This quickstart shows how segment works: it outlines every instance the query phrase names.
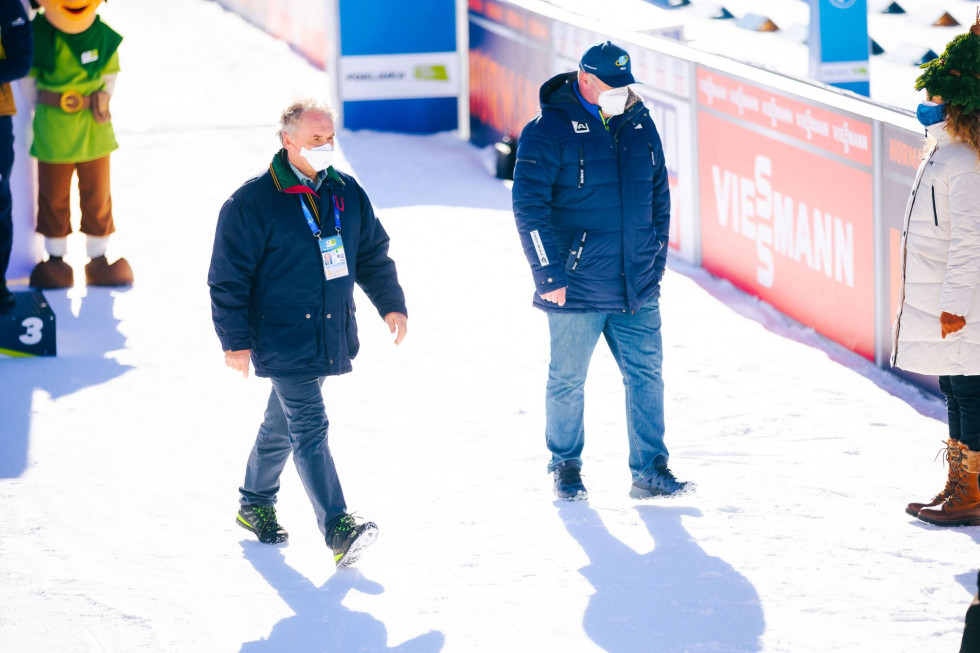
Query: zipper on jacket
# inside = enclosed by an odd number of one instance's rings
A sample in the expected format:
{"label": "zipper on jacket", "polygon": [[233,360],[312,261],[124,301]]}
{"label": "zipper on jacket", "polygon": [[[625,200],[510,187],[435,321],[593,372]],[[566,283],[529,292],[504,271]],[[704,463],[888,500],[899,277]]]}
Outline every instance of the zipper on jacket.
{"label": "zipper on jacket", "polygon": [[578,248],[571,266],[570,271],[574,272],[577,268],[581,258],[584,246],[586,240],[587,232],[583,231]]}
{"label": "zipper on jacket", "polygon": [[579,190],[584,186],[585,180],[584,157],[584,151],[582,147],[579,147],[579,166],[578,185]]}
{"label": "zipper on jacket", "polygon": [[935,226],[939,227],[938,226],[938,217],[936,205],[935,191],[935,187],[933,185],[931,188],[932,198],[932,202],[934,217]]}

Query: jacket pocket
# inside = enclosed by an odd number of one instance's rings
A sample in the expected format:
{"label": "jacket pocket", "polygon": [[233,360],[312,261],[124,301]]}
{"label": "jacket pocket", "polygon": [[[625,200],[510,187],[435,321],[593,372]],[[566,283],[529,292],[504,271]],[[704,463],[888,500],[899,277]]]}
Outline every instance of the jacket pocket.
{"label": "jacket pocket", "polygon": [[354,359],[359,350],[359,340],[355,314],[357,309],[352,299],[348,306],[346,320],[346,333],[348,349],[348,354],[350,359]]}
{"label": "jacket pocket", "polygon": [[938,215],[937,211],[936,202],[935,186],[931,187],[932,202],[932,206],[934,217],[934,223],[938,228]]}
{"label": "jacket pocket", "polygon": [[319,314],[313,305],[299,304],[267,304],[259,306],[253,315],[254,343],[256,360],[265,367],[282,370],[295,369],[311,365],[316,359],[319,350],[318,333]]}

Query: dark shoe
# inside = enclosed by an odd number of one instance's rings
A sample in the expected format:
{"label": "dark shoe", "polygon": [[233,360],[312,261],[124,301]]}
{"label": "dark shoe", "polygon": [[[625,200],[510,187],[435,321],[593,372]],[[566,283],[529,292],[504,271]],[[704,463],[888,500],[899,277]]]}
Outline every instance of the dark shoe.
{"label": "dark shoe", "polygon": [[349,566],[356,562],[363,550],[374,542],[378,536],[379,530],[374,522],[368,522],[358,525],[355,521],[353,516],[345,514],[335,521],[328,533],[327,542],[333,551],[335,563],[338,568]]}
{"label": "dark shoe", "polygon": [[630,492],[630,498],[639,499],[678,494],[690,485],[686,482],[679,482],[666,465],[656,467],[653,474],[633,482]]}
{"label": "dark shoe", "polygon": [[30,287],[41,289],[51,289],[68,288],[74,286],[73,269],[59,257],[52,256],[47,260],[37,264],[31,272],[29,283]]}
{"label": "dark shoe", "polygon": [[271,505],[243,505],[239,510],[236,521],[243,528],[252,532],[257,536],[259,541],[268,544],[282,543],[288,541],[288,533],[277,521],[275,507]]}
{"label": "dark shoe", "polygon": [[566,461],[558,464],[554,470],[554,490],[557,497],[562,500],[572,501],[579,500],[586,500],[588,497],[588,493],[581,478],[579,465],[571,461]]}
{"label": "dark shoe", "polygon": [[91,259],[85,267],[86,284],[94,286],[119,286],[130,285],[134,282],[133,272],[129,263],[125,258],[120,258],[110,264],[104,255]]}

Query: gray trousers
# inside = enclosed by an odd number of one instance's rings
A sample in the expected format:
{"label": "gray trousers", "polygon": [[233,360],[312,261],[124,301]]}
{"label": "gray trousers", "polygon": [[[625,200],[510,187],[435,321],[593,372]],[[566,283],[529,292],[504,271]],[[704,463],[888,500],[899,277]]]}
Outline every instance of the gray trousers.
{"label": "gray trousers", "polygon": [[346,513],[346,505],[341,486],[327,442],[328,422],[322,395],[324,377],[296,378],[271,378],[272,388],[266,410],[247,464],[244,484],[240,489],[242,505],[274,505],[280,485],[280,477],[290,453],[315,513],[318,525],[325,538],[332,521]]}

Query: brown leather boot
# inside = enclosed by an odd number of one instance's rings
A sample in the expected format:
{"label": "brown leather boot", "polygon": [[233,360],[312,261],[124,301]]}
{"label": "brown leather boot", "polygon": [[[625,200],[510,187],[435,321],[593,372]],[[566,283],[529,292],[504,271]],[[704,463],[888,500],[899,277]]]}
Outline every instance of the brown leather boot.
{"label": "brown leather boot", "polygon": [[38,263],[34,268],[30,276],[29,285],[34,288],[43,289],[49,289],[68,288],[74,286],[73,269],[59,257],[50,256],[48,260]]}
{"label": "brown leather boot", "polygon": [[131,267],[126,259],[120,258],[109,264],[105,256],[94,257],[85,267],[86,284],[94,286],[116,286],[131,285],[134,280]]}
{"label": "brown leather boot", "polygon": [[980,476],[980,451],[972,451],[966,448],[963,453],[962,471],[957,483],[950,494],[939,508],[924,508],[918,512],[917,518],[935,525],[944,526],[980,525]]}
{"label": "brown leather boot", "polygon": [[909,503],[906,509],[907,513],[913,516],[917,516],[919,511],[923,508],[937,506],[945,501],[946,497],[950,495],[957,482],[959,476],[962,470],[962,457],[965,447],[958,441],[951,438],[946,442],[945,456],[948,467],[948,475],[946,484],[942,491],[935,496],[929,503]]}

